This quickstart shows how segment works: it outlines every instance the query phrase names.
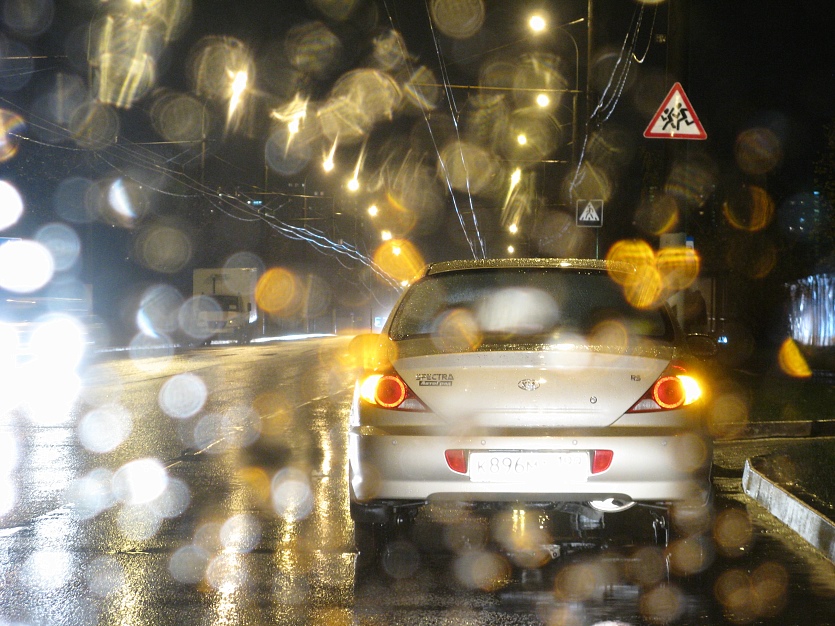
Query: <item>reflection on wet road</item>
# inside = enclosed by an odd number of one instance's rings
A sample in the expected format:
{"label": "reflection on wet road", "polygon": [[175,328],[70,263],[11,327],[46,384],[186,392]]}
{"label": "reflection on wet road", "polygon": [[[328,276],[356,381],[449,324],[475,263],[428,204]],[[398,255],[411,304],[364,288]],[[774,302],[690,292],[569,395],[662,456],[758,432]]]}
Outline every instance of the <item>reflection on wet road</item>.
{"label": "reflection on wet road", "polygon": [[81,398],[68,413],[35,420],[24,407],[0,415],[4,498],[11,502],[0,517],[0,623],[73,625],[204,624],[705,624],[728,623],[820,624],[835,622],[835,574],[832,567],[739,491],[742,460],[756,447],[775,443],[720,444],[717,454],[715,514],[701,535],[667,550],[651,545],[581,551],[512,570],[484,542],[474,541],[478,526],[445,526],[430,518],[419,519],[409,540],[392,541],[379,561],[357,563],[347,499],[346,427],[352,382],[350,369],[342,358],[348,339],[333,338],[234,348],[214,348],[163,358],[101,360],[83,370]]}

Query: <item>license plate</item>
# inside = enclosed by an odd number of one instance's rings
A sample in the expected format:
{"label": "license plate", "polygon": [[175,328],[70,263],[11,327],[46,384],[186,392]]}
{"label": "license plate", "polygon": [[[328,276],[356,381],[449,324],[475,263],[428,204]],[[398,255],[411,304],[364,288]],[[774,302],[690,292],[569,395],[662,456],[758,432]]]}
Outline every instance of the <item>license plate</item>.
{"label": "license plate", "polygon": [[474,482],[492,482],[496,483],[519,482],[545,482],[557,480],[582,481],[587,479],[589,474],[589,455],[585,452],[517,452],[495,451],[497,452],[471,452],[469,458],[469,479]]}

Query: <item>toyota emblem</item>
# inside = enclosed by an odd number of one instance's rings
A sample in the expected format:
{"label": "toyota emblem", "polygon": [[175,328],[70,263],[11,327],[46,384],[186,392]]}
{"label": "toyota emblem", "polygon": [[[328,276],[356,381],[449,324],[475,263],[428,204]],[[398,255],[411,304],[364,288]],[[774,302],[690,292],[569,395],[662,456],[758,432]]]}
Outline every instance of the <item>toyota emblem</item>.
{"label": "toyota emblem", "polygon": [[519,381],[518,386],[521,389],[527,391],[534,391],[540,387],[540,383],[533,379],[523,379]]}

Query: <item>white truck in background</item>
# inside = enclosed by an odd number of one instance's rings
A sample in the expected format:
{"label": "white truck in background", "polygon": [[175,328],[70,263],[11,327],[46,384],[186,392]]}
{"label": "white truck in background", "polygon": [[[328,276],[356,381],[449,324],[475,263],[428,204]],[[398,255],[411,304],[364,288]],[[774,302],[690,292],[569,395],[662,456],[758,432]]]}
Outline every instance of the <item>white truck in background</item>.
{"label": "white truck in background", "polygon": [[255,268],[198,268],[193,270],[193,293],[195,297],[202,296],[211,298],[217,306],[209,306],[201,307],[199,325],[205,330],[207,344],[213,339],[234,341],[240,344],[247,343],[253,338],[259,316],[255,300],[255,290],[259,271]]}

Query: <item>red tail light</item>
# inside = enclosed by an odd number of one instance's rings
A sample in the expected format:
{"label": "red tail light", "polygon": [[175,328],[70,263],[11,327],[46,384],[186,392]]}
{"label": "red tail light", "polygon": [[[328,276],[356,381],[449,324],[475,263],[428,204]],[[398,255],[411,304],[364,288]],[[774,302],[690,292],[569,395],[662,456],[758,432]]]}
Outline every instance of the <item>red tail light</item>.
{"label": "red tail light", "polygon": [[691,404],[701,397],[702,391],[698,382],[694,377],[690,376],[682,365],[674,362],[662,374],[632,408],[628,412],[632,413],[670,410]]}
{"label": "red tail light", "polygon": [[407,398],[407,388],[405,383],[400,377],[392,375],[385,375],[378,380],[375,391],[375,399],[377,403],[385,408],[395,408],[401,404]]}
{"label": "red tail light", "polygon": [[651,389],[652,393],[652,397],[658,405],[664,409],[672,409],[677,408],[683,404],[685,399],[685,393],[683,385],[677,376],[666,376],[657,380]]}
{"label": "red tail light", "polygon": [[427,410],[424,404],[419,400],[401,377],[395,373],[389,374],[372,374],[362,380],[360,386],[360,397],[366,402],[383,408],[390,409],[421,411]]}
{"label": "red tail light", "polygon": [[467,452],[462,449],[451,449],[445,451],[445,456],[448,467],[459,474],[466,474],[468,470],[468,461]]}
{"label": "red tail light", "polygon": [[613,450],[594,450],[592,453],[592,474],[599,474],[609,469],[613,459]]}

